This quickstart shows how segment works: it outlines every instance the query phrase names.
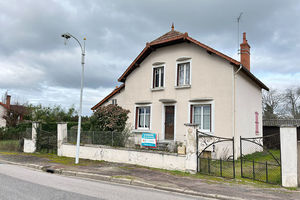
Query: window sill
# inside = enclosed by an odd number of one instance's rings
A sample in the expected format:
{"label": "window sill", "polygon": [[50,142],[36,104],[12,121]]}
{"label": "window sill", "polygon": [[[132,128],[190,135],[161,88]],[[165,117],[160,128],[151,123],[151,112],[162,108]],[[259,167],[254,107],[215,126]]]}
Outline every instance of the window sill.
{"label": "window sill", "polygon": [[150,132],[152,131],[149,129],[133,129],[132,132],[137,133]]}
{"label": "window sill", "polygon": [[164,87],[158,87],[154,88],[151,88],[151,91],[163,91],[164,89]]}
{"label": "window sill", "polygon": [[182,89],[191,88],[191,85],[183,85],[179,86],[175,86],[175,89]]}

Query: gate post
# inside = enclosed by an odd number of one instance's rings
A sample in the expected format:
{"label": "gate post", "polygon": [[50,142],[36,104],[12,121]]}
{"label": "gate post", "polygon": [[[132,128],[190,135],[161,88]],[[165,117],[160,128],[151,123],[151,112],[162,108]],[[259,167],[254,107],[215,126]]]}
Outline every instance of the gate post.
{"label": "gate post", "polygon": [[32,122],[32,128],[31,135],[31,139],[28,139],[24,138],[24,145],[23,152],[28,153],[33,153],[35,152],[37,147],[36,143],[37,137],[37,130],[39,127],[40,123],[38,122]]}
{"label": "gate post", "polygon": [[59,122],[61,123],[57,123],[57,155],[59,156],[63,156],[62,144],[67,141],[67,123],[65,122]]}
{"label": "gate post", "polygon": [[197,143],[197,135],[196,126],[192,124],[185,124],[186,128],[187,126],[186,139],[186,167],[185,165],[186,170],[193,174],[197,172],[198,163],[197,154],[198,153],[197,148],[198,148]]}
{"label": "gate post", "polygon": [[292,126],[281,126],[280,129],[280,137],[281,159],[281,170],[282,186],[287,187],[298,187],[297,178],[297,131],[296,127]]}

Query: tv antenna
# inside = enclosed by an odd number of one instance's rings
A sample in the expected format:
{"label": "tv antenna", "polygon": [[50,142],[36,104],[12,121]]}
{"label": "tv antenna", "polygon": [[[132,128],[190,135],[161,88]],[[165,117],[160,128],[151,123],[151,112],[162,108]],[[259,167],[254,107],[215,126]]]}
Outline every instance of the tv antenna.
{"label": "tv antenna", "polygon": [[238,52],[238,56],[240,54],[240,50],[239,45],[240,47],[239,40],[240,35],[238,34],[240,34],[239,27],[240,21],[243,13],[242,11],[239,16],[237,18],[237,42]]}

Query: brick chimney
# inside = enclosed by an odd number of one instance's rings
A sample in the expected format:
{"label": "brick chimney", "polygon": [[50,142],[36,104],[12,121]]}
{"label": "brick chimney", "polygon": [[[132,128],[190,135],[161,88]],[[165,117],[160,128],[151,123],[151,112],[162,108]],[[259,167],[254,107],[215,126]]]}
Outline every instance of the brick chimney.
{"label": "brick chimney", "polygon": [[240,60],[241,64],[245,67],[250,71],[250,46],[247,41],[246,37],[246,33],[244,31],[243,36],[243,43],[240,44]]}
{"label": "brick chimney", "polygon": [[6,105],[8,109],[10,109],[10,105],[11,97],[10,95],[7,95],[6,100]]}

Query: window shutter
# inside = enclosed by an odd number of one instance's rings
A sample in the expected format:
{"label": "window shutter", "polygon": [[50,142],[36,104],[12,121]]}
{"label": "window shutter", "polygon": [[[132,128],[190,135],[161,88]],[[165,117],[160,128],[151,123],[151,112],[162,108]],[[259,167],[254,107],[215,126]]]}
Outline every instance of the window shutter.
{"label": "window shutter", "polygon": [[138,127],[138,107],[136,107],[136,111],[135,124],[135,129],[139,128]]}
{"label": "window shutter", "polygon": [[177,65],[177,86],[179,86],[179,65]]}
{"label": "window shutter", "polygon": [[153,68],[153,82],[152,80],[153,83],[152,88],[155,88],[155,68]]}
{"label": "window shutter", "polygon": [[191,105],[190,108],[190,123],[193,123],[193,105]]}

